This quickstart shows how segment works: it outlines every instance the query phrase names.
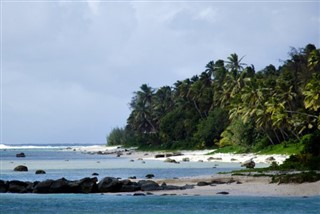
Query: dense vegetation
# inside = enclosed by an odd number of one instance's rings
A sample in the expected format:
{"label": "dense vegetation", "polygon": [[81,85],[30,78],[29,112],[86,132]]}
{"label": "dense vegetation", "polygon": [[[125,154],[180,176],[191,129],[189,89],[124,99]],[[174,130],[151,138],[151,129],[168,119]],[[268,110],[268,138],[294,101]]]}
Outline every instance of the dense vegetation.
{"label": "dense vegetation", "polygon": [[214,147],[237,146],[246,151],[260,150],[272,145],[282,144],[286,145],[293,144],[303,144],[304,148],[300,151],[306,156],[302,157],[307,161],[312,157],[320,155],[320,49],[309,43],[305,48],[298,49],[292,48],[289,54],[289,59],[285,60],[282,65],[277,68],[270,64],[260,71],[256,71],[254,66],[243,63],[237,54],[232,54],[225,60],[210,61],[203,72],[190,78],[175,82],[173,86],[166,86],[156,89],[144,84],[135,92],[130,104],[131,112],[124,128],[115,128],[107,138],[109,145],[139,146],[141,148],[168,149],[200,149]]}

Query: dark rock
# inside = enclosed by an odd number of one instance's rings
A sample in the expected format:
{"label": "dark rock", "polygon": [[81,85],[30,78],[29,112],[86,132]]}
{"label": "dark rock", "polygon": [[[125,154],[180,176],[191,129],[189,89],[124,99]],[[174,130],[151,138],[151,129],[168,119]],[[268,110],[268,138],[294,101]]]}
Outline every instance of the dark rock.
{"label": "dark rock", "polygon": [[92,176],[99,176],[99,174],[97,173],[92,173]]}
{"label": "dark rock", "polygon": [[157,154],[156,153],[155,158],[164,158],[166,156],[163,154]]}
{"label": "dark rock", "polygon": [[162,190],[162,187],[158,186],[160,185],[155,182],[150,180],[141,180],[137,183],[140,185],[142,191],[149,191]]}
{"label": "dark rock", "polygon": [[16,154],[16,157],[22,158],[26,157],[24,153],[23,152],[21,153]]}
{"label": "dark rock", "polygon": [[15,166],[14,171],[28,171],[28,168],[27,167],[23,165],[20,165],[16,167]]}
{"label": "dark rock", "polygon": [[95,177],[91,178],[87,177],[82,179],[77,183],[79,184],[74,186],[78,189],[77,190],[76,192],[81,193],[93,193],[98,192],[97,181],[99,180]]}
{"label": "dark rock", "polygon": [[275,158],[271,156],[271,157],[266,158],[266,162],[273,163],[271,162],[275,161]]}
{"label": "dark rock", "polygon": [[212,179],[211,184],[226,184],[226,182],[219,180],[213,180]]}
{"label": "dark rock", "polygon": [[7,192],[8,187],[8,183],[2,180],[0,180],[0,193],[4,193]]}
{"label": "dark rock", "polygon": [[45,174],[47,173],[43,170],[36,170],[35,174]]}
{"label": "dark rock", "polygon": [[137,179],[136,176],[132,176],[130,177],[128,178],[130,179]]}
{"label": "dark rock", "polygon": [[8,187],[7,192],[14,193],[27,193],[28,191],[27,189],[28,183],[16,180],[13,180],[8,182]]}
{"label": "dark rock", "polygon": [[211,184],[212,183],[204,182],[206,181],[201,181],[197,183],[197,186],[207,186]]}
{"label": "dark rock", "polygon": [[237,159],[233,158],[231,158],[231,161],[239,161]]}
{"label": "dark rock", "polygon": [[168,159],[164,160],[164,162],[171,163],[180,163],[178,162],[177,161],[173,159],[167,158]]}
{"label": "dark rock", "polygon": [[155,177],[154,174],[148,174],[145,176],[147,179],[151,179]]}
{"label": "dark rock", "polygon": [[71,188],[72,190],[70,183],[67,179],[63,178],[59,179],[54,181],[53,182],[50,187],[50,192],[55,193],[72,193]]}
{"label": "dark rock", "polygon": [[147,196],[143,193],[134,193],[133,196]]}
{"label": "dark rock", "polygon": [[182,189],[193,189],[194,187],[194,185],[187,184],[183,186]]}
{"label": "dark rock", "polygon": [[222,191],[223,192],[218,192],[215,194],[227,195],[230,193],[228,192]]}
{"label": "dark rock", "polygon": [[210,161],[213,160],[220,160],[218,161],[222,160],[222,158],[218,158],[210,157],[206,160]]}
{"label": "dark rock", "polygon": [[119,192],[121,188],[121,184],[122,185],[117,178],[111,177],[104,177],[98,184],[98,191],[101,192]]}
{"label": "dark rock", "polygon": [[50,193],[50,188],[52,184],[55,181],[53,180],[49,179],[41,182],[34,183],[35,187],[34,185],[33,193]]}
{"label": "dark rock", "polygon": [[189,162],[190,160],[190,159],[186,157],[181,160],[184,162]]}
{"label": "dark rock", "polygon": [[172,157],[174,155],[170,153],[167,154],[165,154],[165,157]]}
{"label": "dark rock", "polygon": [[250,168],[254,168],[255,166],[255,162],[251,159],[249,160],[248,160],[242,163],[241,166],[242,167]]}

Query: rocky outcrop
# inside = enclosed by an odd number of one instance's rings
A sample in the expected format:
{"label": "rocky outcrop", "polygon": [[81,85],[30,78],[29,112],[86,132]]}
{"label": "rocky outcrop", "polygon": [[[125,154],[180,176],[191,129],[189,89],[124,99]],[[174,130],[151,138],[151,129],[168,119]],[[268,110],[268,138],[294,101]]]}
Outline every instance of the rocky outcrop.
{"label": "rocky outcrop", "polygon": [[67,193],[99,193],[132,192],[143,191],[148,192],[148,191],[171,190],[180,190],[193,188],[193,185],[187,185],[180,187],[181,186],[168,185],[164,183],[160,186],[159,184],[154,181],[150,180],[141,180],[137,182],[134,182],[128,179],[124,180],[120,180],[114,177],[105,177],[99,183],[96,177],[91,178],[87,177],[82,179],[73,181],[63,178],[55,180],[49,179],[43,181],[27,182],[15,180],[10,181],[6,181],[0,180],[0,193],[35,193],[44,194]]}
{"label": "rocky outcrop", "polygon": [[255,162],[251,159],[249,160],[248,160],[242,163],[241,166],[242,167],[250,168],[254,168],[255,166]]}
{"label": "rocky outcrop", "polygon": [[26,157],[24,153],[22,152],[15,155],[17,156],[15,157],[22,158]]}
{"label": "rocky outcrop", "polygon": [[43,170],[36,170],[35,174],[45,174],[47,173]]}
{"label": "rocky outcrop", "polygon": [[20,165],[16,167],[15,166],[14,171],[28,171],[28,168],[27,167],[23,165]]}

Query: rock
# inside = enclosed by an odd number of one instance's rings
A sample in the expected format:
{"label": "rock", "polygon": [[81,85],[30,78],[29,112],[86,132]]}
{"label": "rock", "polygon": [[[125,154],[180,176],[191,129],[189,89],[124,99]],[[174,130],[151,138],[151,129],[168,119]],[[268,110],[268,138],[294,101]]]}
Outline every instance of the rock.
{"label": "rock", "polygon": [[213,160],[222,160],[222,158],[218,158],[210,157],[206,160],[210,161]]}
{"label": "rock", "polygon": [[28,184],[27,182],[24,182],[16,180],[13,180],[8,182],[8,187],[7,192],[14,193],[26,193],[28,192],[27,188]]}
{"label": "rock", "polygon": [[203,181],[201,181],[197,183],[197,186],[206,186],[210,185],[210,183]]}
{"label": "rock", "polygon": [[231,161],[237,161],[237,159],[233,158],[231,158]]}
{"label": "rock", "polygon": [[191,159],[186,157],[181,160],[184,162],[189,162],[190,160]]}
{"label": "rock", "polygon": [[172,157],[174,155],[170,153],[168,153],[164,155],[166,156],[164,157]]}
{"label": "rock", "polygon": [[143,159],[142,158],[138,158],[137,160],[142,161]]}
{"label": "rock", "polygon": [[133,196],[147,196],[143,193],[134,193]]}
{"label": "rock", "polygon": [[45,174],[47,173],[43,170],[36,170],[35,174]]}
{"label": "rock", "polygon": [[198,162],[205,162],[202,160],[198,160]]}
{"label": "rock", "polygon": [[134,162],[133,158],[132,160],[131,158],[130,162]]}
{"label": "rock", "polygon": [[148,174],[145,176],[147,179],[151,179],[155,177],[154,174]]}
{"label": "rock", "polygon": [[249,160],[248,160],[242,163],[241,166],[242,167],[250,168],[254,168],[255,166],[255,162],[251,159]]}
{"label": "rock", "polygon": [[229,193],[230,192],[223,191],[222,192],[218,192],[215,194],[228,195]]}
{"label": "rock", "polygon": [[71,187],[75,185],[70,185],[70,183],[67,179],[63,178],[53,181],[50,187],[50,192],[53,193],[72,193],[71,189],[73,188]]}
{"label": "rock", "polygon": [[7,192],[8,187],[8,183],[2,180],[0,180],[0,193],[4,193]]}
{"label": "rock", "polygon": [[99,176],[99,174],[95,172],[96,173],[92,173],[92,176]]}
{"label": "rock", "polygon": [[168,159],[164,160],[164,162],[171,163],[180,163],[175,160],[170,158],[166,158]]}
{"label": "rock", "polygon": [[136,176],[132,176],[130,177],[128,178],[130,179],[136,179]]}
{"label": "rock", "polygon": [[24,153],[23,152],[21,153],[16,154],[16,157],[22,158],[26,157]]}
{"label": "rock", "polygon": [[119,192],[121,188],[121,184],[122,185],[117,178],[111,177],[104,177],[98,184],[98,191],[101,192]]}
{"label": "rock", "polygon": [[139,184],[135,182],[131,182],[130,180],[125,180],[121,181],[122,185],[120,191],[121,192],[134,192],[140,190],[141,190],[140,185],[137,185]]}
{"label": "rock", "polygon": [[271,157],[266,158],[266,162],[271,163],[276,160],[275,159],[275,158],[271,156]]}
{"label": "rock", "polygon": [[16,167],[15,166],[14,171],[28,171],[28,168],[27,167],[23,165],[20,165]]}
{"label": "rock", "polygon": [[155,158],[164,158],[166,156],[163,154],[157,154],[156,153]]}
{"label": "rock", "polygon": [[158,186],[160,185],[155,182],[150,180],[141,180],[138,182],[138,186],[139,184],[142,191],[149,191],[162,190],[162,187]]}
{"label": "rock", "polygon": [[50,193],[50,188],[51,186],[54,181],[54,180],[49,179],[41,182],[39,182],[35,183],[34,190],[33,188],[33,193]]}
{"label": "rock", "polygon": [[[87,177],[82,179],[81,179],[75,187],[77,188],[77,191],[75,192],[82,193],[93,193],[98,192],[97,183],[98,179],[95,177],[91,178]],[[73,189],[75,188],[70,188]]]}

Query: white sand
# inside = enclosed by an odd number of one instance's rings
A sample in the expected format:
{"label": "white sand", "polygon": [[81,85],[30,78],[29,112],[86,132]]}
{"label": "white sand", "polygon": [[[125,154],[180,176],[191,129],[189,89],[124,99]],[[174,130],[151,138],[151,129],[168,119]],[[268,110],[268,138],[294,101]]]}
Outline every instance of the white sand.
{"label": "white sand", "polygon": [[[180,151],[184,155],[170,157],[170,159],[174,159],[178,162],[182,162],[184,158],[188,158],[192,162],[197,162],[201,161],[206,162],[212,161],[217,162],[236,163],[241,163],[247,160],[251,159],[257,163],[265,163],[269,164],[270,161],[265,160],[270,157],[273,157],[278,164],[284,163],[282,162],[289,157],[286,155],[279,155],[275,154],[271,155],[262,155],[251,153],[244,154],[224,153],[218,153],[211,155],[207,155],[215,150],[196,150],[194,151]],[[108,152],[110,153],[119,151],[123,151],[123,156],[133,159],[137,159],[142,158],[145,160],[158,160],[163,161],[168,158],[155,158],[155,154],[166,154],[172,152],[145,152],[137,151],[133,148],[125,152],[123,148],[119,148],[116,146],[109,147],[103,146],[86,146],[84,147],[75,147],[76,151],[87,152]],[[207,159],[212,158],[212,160]]]}

